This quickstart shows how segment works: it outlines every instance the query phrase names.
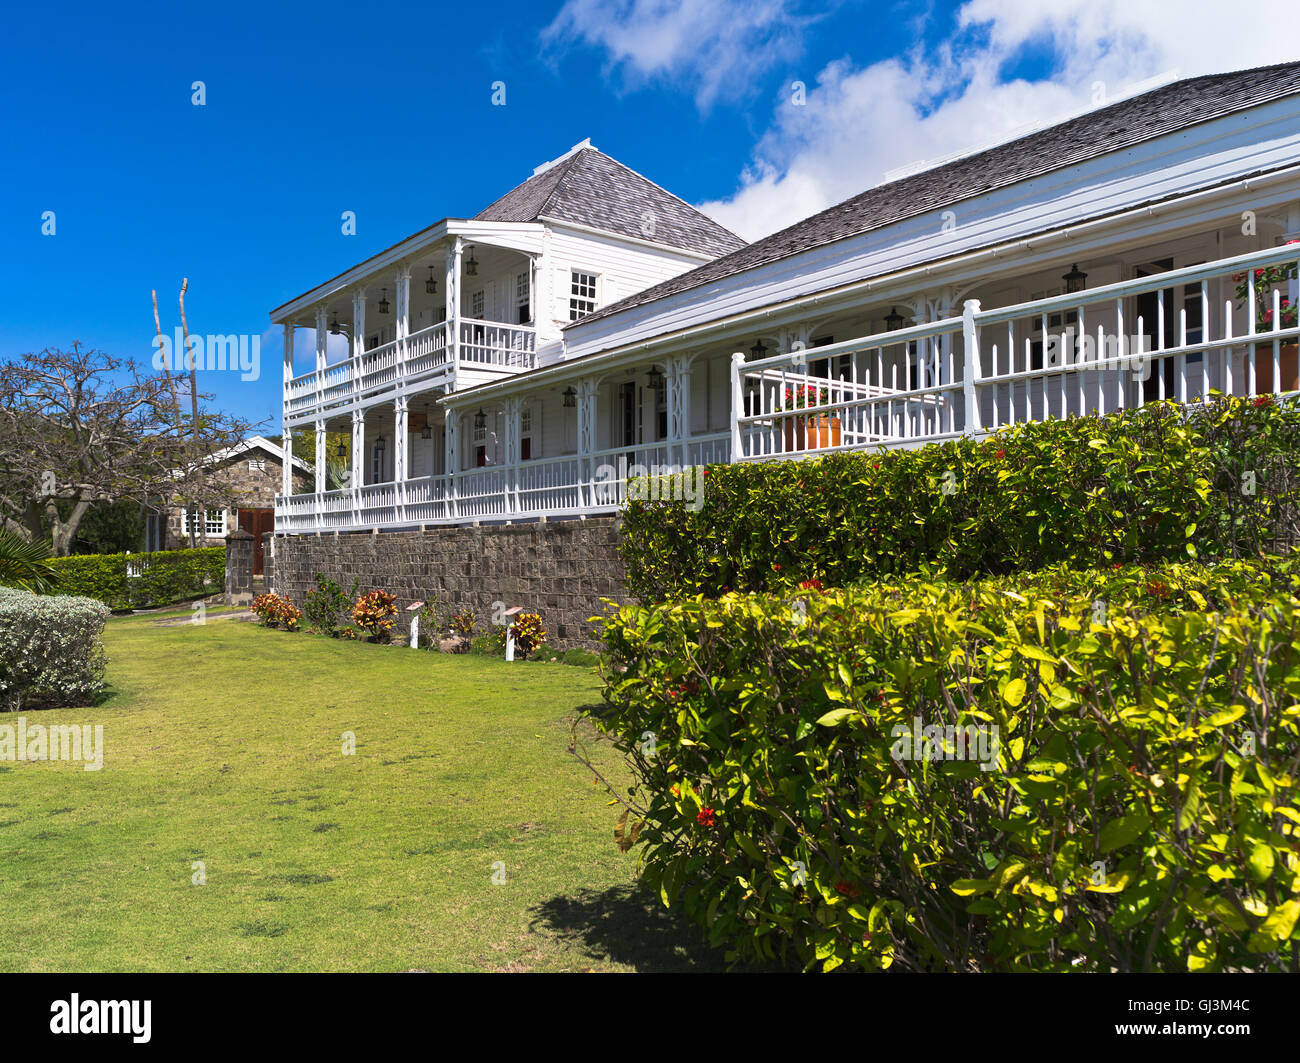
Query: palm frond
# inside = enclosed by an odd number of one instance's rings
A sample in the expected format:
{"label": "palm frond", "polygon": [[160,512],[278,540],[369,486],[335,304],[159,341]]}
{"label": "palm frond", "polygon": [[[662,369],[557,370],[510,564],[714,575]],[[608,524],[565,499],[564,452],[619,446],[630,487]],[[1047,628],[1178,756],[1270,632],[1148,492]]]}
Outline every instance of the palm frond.
{"label": "palm frond", "polygon": [[26,541],[12,531],[0,529],[0,586],[15,587],[38,594],[49,594],[55,590],[59,581],[56,569],[50,562],[50,549],[48,545],[39,541]]}

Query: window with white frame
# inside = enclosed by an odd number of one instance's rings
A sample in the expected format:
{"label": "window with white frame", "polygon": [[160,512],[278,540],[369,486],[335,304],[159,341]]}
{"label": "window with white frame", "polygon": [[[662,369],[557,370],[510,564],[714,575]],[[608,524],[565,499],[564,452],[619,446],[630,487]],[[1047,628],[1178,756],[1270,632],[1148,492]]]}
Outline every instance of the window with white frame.
{"label": "window with white frame", "polygon": [[531,320],[530,277],[529,271],[525,270],[516,275],[516,301],[518,313],[517,323],[524,324]]}
{"label": "window with white frame", "polygon": [[[195,533],[206,537],[224,537],[226,533],[227,519],[227,511],[223,509],[207,509],[201,528],[196,526]],[[190,509],[186,508],[181,511],[181,534],[186,536],[190,535]]]}
{"label": "window with white frame", "polygon": [[248,470],[251,472],[260,472],[265,471],[265,458],[250,458],[248,461]]}
{"label": "window with white frame", "polygon": [[532,460],[534,447],[534,427],[535,421],[532,407],[524,407],[520,414],[520,461]]}
{"label": "window with white frame", "polygon": [[485,303],[485,293],[482,289],[473,293],[471,297],[471,317],[478,319],[483,319]]}
{"label": "window with white frame", "polygon": [[596,310],[597,287],[598,275],[578,270],[571,270],[570,320],[577,320]]}

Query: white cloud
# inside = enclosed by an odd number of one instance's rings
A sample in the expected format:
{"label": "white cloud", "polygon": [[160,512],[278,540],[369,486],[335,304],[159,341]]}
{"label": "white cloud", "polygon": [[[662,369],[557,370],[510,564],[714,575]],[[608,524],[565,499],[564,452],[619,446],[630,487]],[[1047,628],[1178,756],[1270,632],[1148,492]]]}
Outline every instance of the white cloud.
{"label": "white cloud", "polygon": [[802,32],[811,19],[788,10],[792,5],[776,0],[752,0],[742,5],[730,0],[569,0],[542,34],[543,45],[554,47],[580,42],[604,50],[608,55],[607,72],[619,71],[633,88],[658,78],[691,84],[698,107],[705,111],[718,99],[738,98],[750,90],[755,74],[796,58],[802,51]]}
{"label": "white cloud", "polygon": [[[1174,8],[1164,0],[1056,0],[1044,7],[1039,0],[971,0],[960,9],[952,35],[943,43],[860,68],[847,59],[829,64],[808,88],[805,106],[794,106],[788,89],[732,196],[700,205],[712,217],[750,240],[769,233],[884,181],[891,168],[970,150],[1006,137],[1029,123],[1045,124],[1090,106],[1097,82],[1113,100],[1135,84],[1173,70],[1181,77],[1288,61],[1300,54],[1288,29],[1294,24],[1293,0],[1262,0],[1245,10],[1213,0],[1188,0]],[[1007,80],[1001,72],[1028,49],[1054,57],[1047,75],[1037,80]]]}

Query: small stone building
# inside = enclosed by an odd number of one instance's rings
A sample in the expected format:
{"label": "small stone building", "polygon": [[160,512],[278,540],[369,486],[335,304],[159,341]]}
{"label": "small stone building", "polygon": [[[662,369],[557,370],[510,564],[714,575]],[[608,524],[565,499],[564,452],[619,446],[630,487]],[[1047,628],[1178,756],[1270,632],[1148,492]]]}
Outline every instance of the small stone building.
{"label": "small stone building", "polygon": [[[234,505],[231,509],[209,510],[196,529],[196,546],[223,546],[228,534],[239,527],[253,534],[257,544],[256,573],[261,574],[261,534],[274,531],[274,499],[281,490],[284,454],[281,447],[263,436],[254,436],[210,458],[211,475],[231,488]],[[189,513],[181,506],[168,506],[161,512],[146,517],[146,552],[184,548],[190,545]],[[295,491],[312,489],[314,471],[306,461],[294,458],[293,479]]]}

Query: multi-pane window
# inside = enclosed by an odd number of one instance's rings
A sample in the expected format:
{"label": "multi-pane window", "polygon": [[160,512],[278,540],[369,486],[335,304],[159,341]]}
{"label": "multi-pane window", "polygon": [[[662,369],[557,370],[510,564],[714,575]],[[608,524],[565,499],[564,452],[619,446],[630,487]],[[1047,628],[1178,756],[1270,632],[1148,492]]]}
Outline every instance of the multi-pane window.
{"label": "multi-pane window", "polygon": [[524,271],[517,274],[516,279],[516,299],[518,314],[518,324],[525,324],[531,320],[530,293],[530,276],[529,271]]}
{"label": "multi-pane window", "polygon": [[[197,534],[209,537],[223,537],[226,533],[227,510],[221,509],[208,509],[202,522],[202,527],[195,529]],[[181,535],[190,535],[190,510],[187,508],[182,510],[181,517]]]}
{"label": "multi-pane window", "polygon": [[485,302],[485,294],[482,289],[473,293],[471,297],[471,317],[478,319],[483,319]]}
{"label": "multi-pane window", "polygon": [[265,458],[252,458],[248,460],[248,470],[251,472],[260,472],[265,471]]}
{"label": "multi-pane window", "polygon": [[577,320],[593,312],[596,308],[597,275],[577,270],[571,270],[570,320]]}

